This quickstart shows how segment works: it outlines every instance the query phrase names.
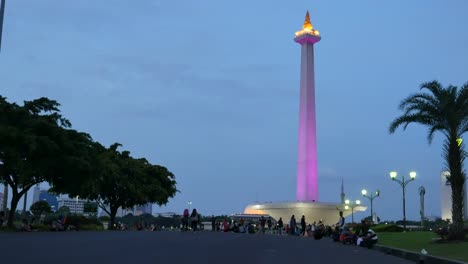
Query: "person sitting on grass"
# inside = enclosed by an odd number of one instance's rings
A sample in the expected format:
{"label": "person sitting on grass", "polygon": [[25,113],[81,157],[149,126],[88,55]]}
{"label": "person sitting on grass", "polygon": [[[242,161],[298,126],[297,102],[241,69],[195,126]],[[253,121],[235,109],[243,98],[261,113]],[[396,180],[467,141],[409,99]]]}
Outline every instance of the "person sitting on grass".
{"label": "person sitting on grass", "polygon": [[358,238],[357,243],[358,246],[370,248],[378,242],[378,237],[376,233],[371,229],[368,229],[366,236],[365,236]]}

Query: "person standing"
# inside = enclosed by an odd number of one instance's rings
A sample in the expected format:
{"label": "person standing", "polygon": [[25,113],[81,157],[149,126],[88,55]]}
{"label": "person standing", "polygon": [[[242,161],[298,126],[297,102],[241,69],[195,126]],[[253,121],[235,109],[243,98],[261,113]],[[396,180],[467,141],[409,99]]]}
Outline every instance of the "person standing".
{"label": "person standing", "polygon": [[292,215],[290,221],[290,231],[289,231],[291,235],[295,235],[296,233],[296,220],[294,215]]}
{"label": "person standing", "polygon": [[266,221],[264,217],[265,216],[261,216],[260,221],[260,231],[263,235],[265,232],[265,227]]}
{"label": "person standing", "polygon": [[305,217],[306,216],[302,215],[301,222],[301,233],[304,237],[305,236],[306,230],[306,224]]}
{"label": "person standing", "polygon": [[343,213],[341,210],[339,213],[339,220],[337,224],[336,225],[336,229],[337,227],[338,231],[342,231],[344,227],[345,223],[345,218],[343,217]]}
{"label": "person standing", "polygon": [[212,215],[211,220],[212,227],[212,231],[216,231],[216,219],[214,215]]}
{"label": "person standing", "polygon": [[191,215],[190,214],[191,225],[192,231],[196,231],[197,229],[198,218],[198,214],[196,209],[193,209]]}
{"label": "person standing", "polygon": [[186,231],[188,230],[189,216],[189,210],[187,209],[185,209],[183,213],[182,226],[182,231]]}
{"label": "person standing", "polygon": [[268,230],[271,235],[272,224],[272,221],[270,216],[267,221]]}
{"label": "person standing", "polygon": [[280,218],[277,223],[279,235],[282,235],[283,223],[283,221],[281,217]]}

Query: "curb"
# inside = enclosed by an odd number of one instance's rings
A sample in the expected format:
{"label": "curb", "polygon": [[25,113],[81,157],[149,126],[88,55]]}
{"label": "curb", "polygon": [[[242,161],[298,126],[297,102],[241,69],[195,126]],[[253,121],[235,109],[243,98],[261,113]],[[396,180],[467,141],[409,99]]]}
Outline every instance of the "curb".
{"label": "curb", "polygon": [[373,249],[388,254],[392,255],[412,261],[423,264],[464,264],[468,263],[456,260],[447,259],[442,257],[438,257],[429,255],[425,255],[416,252],[395,248],[384,246],[378,244],[373,246]]}

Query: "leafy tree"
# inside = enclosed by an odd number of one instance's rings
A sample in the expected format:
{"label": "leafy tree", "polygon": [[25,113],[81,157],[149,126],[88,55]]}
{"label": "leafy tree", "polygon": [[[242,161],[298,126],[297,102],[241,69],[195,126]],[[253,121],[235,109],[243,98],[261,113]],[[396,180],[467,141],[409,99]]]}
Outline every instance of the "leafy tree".
{"label": "leafy tree", "polygon": [[163,166],[155,165],[150,164],[146,159],[136,159],[130,156],[130,151],[117,151],[120,144],[116,143],[107,148],[98,143],[94,143],[92,166],[92,176],[87,181],[80,185],[68,185],[60,191],[96,201],[99,207],[109,214],[110,218],[110,227],[114,226],[115,219],[118,208],[132,208],[137,205],[143,205],[149,203],[156,203],[160,205],[166,204],[169,198],[174,196],[177,191],[175,185],[174,175]]}
{"label": "leafy tree", "polygon": [[452,218],[453,222],[450,232],[449,239],[464,239],[463,224],[463,203],[464,195],[463,191],[466,178],[463,169],[463,164],[466,154],[464,150],[464,145],[459,143],[458,139],[468,130],[468,83],[461,87],[461,89],[451,85],[445,88],[436,81],[421,84],[421,90],[428,91],[414,94],[403,100],[400,104],[400,109],[405,112],[392,122],[389,129],[390,133],[394,133],[398,127],[403,126],[404,130],[410,123],[417,123],[429,127],[428,140],[430,144],[435,132],[439,131],[444,135],[445,139],[443,147],[443,154],[447,168],[450,172],[450,176],[448,179],[451,185],[452,193]]}
{"label": "leafy tree", "polygon": [[63,215],[70,215],[71,210],[70,209],[68,206],[63,206],[59,208],[56,213],[58,216]]}
{"label": "leafy tree", "polygon": [[91,141],[88,135],[69,129],[71,125],[69,121],[61,116],[58,102],[45,98],[41,98],[31,101],[25,101],[22,106],[7,102],[5,98],[0,96],[0,181],[12,187],[12,196],[8,221],[8,225],[12,227],[17,206],[20,199],[32,186],[45,181],[52,182],[65,182],[69,184],[79,184],[80,176],[84,175],[88,167],[83,159],[87,147]]}
{"label": "leafy tree", "polygon": [[86,202],[84,205],[84,213],[87,213],[92,215],[96,215],[98,211],[98,207],[97,203],[91,202]]}
{"label": "leafy tree", "polygon": [[35,217],[39,217],[44,213],[51,213],[52,211],[50,205],[45,201],[39,201],[31,205],[30,210]]}

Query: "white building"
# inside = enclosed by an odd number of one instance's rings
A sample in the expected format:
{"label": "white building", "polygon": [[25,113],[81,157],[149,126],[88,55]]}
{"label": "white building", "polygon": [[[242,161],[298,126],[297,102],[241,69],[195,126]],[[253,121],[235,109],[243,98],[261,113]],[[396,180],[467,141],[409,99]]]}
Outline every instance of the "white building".
{"label": "white building", "polygon": [[134,215],[139,216],[137,215],[148,214],[152,215],[152,205],[153,204],[149,203],[142,206],[137,206],[135,207],[135,211]]}
{"label": "white building", "polygon": [[70,213],[79,214],[83,214],[84,212],[84,204],[87,203],[87,200],[79,199],[78,197],[74,198],[70,198],[65,196],[61,196],[58,200],[58,207],[59,209],[64,206],[66,206],[70,209]]}
{"label": "white building", "polygon": [[[440,175],[441,185],[441,216],[442,220],[448,220],[446,219],[452,220],[452,198],[451,196],[452,192],[450,182],[446,178],[451,176],[449,171],[442,171]],[[465,182],[464,189],[464,219],[468,221],[468,206],[467,199],[466,184]]]}
{"label": "white building", "polygon": [[33,199],[32,204],[33,204],[39,201],[40,200],[39,195],[40,197],[41,189],[40,190],[39,185],[36,185],[33,190]]}

